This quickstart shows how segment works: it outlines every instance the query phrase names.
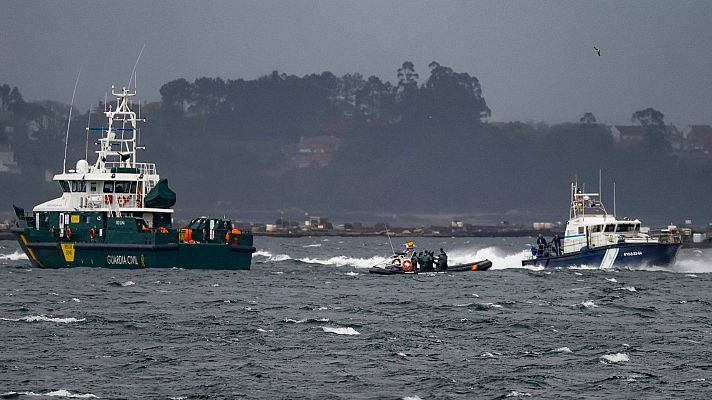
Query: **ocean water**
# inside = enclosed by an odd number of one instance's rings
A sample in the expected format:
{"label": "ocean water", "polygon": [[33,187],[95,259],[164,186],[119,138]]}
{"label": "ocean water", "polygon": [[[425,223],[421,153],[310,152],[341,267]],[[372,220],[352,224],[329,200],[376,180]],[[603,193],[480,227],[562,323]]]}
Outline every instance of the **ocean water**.
{"label": "ocean water", "polygon": [[647,398],[707,399],[712,391],[712,250],[682,250],[678,262],[668,269],[648,268],[603,271],[591,268],[542,270],[518,268],[521,252],[533,238],[415,239],[420,248],[448,250],[452,264],[489,258],[495,263],[491,271],[409,276],[370,276],[366,268],[387,256],[391,246],[382,238],[315,238],[283,239],[257,237],[252,271],[136,270],[83,269],[51,270],[33,269],[14,242],[0,242],[0,397],[24,399],[91,398],[117,399],[136,398],[179,399],[235,398],[294,399],[466,399],[551,398],[576,399]]}

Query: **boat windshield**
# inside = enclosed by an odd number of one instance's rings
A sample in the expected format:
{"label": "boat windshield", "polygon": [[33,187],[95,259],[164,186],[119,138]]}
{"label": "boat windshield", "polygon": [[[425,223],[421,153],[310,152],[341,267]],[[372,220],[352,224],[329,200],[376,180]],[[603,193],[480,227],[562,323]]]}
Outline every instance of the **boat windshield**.
{"label": "boat windshield", "polygon": [[605,215],[607,214],[604,207],[603,207],[602,203],[595,201],[586,201],[584,206],[585,208],[584,210],[585,214],[590,215]]}
{"label": "boat windshield", "polygon": [[635,232],[639,231],[639,224],[618,224],[616,228],[615,232]]}

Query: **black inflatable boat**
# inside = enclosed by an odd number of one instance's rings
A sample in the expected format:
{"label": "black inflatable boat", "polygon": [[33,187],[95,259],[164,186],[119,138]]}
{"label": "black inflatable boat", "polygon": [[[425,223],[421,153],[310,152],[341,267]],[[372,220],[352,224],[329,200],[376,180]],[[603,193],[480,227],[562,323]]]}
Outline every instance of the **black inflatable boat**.
{"label": "black inflatable boat", "polygon": [[377,265],[369,269],[369,273],[383,275],[406,274],[416,274],[420,272],[449,272],[447,273],[455,272],[478,271],[486,271],[492,266],[492,262],[486,259],[484,260],[470,263],[448,266],[447,271],[417,271],[411,268],[409,271],[405,271],[402,265],[394,264],[388,264],[384,266]]}

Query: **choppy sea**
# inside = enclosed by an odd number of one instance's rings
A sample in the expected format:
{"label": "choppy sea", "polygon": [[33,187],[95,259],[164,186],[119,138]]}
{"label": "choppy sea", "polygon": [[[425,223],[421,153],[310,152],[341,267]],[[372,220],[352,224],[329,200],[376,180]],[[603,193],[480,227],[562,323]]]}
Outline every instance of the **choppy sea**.
{"label": "choppy sea", "polygon": [[388,256],[390,246],[384,238],[315,238],[284,239],[256,237],[257,250],[251,271],[127,270],[92,269],[44,270],[33,268],[14,242],[0,242],[0,398],[36,399],[81,398],[125,399],[130,398],[183,399],[230,398],[288,399],[498,399],[521,398],[596,399],[629,398],[663,399],[708,398],[712,392],[712,250],[683,249],[676,264],[668,268],[643,267],[623,270],[520,268],[518,260],[532,238],[415,239],[420,249],[448,250],[451,264],[489,258],[495,263],[491,271],[409,276],[370,276],[366,268]]}

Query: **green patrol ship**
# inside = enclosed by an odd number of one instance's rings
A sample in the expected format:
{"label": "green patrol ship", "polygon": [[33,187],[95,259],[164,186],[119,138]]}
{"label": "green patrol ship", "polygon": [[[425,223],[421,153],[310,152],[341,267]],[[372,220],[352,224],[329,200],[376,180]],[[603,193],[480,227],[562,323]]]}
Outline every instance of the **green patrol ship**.
{"label": "green patrol ship", "polygon": [[160,179],[154,163],[136,163],[138,121],[145,122],[131,108],[129,100],[137,92],[125,88],[115,92],[112,86],[112,94],[118,99],[104,113],[108,120],[108,127],[86,129],[100,133],[96,161],[92,166],[85,160],[78,160],[75,169],[66,170],[66,155],[63,172],[54,176],[53,180],[59,183],[63,192],[61,197],[35,206],[28,214],[22,208],[14,207],[18,220],[12,231],[34,267],[43,268],[92,267],[121,268],[166,268],[246,270],[250,268],[252,255],[255,251],[252,233],[234,228],[230,220],[206,217],[194,218],[186,228],[173,228],[173,207],[177,196],[168,186],[166,179]]}

